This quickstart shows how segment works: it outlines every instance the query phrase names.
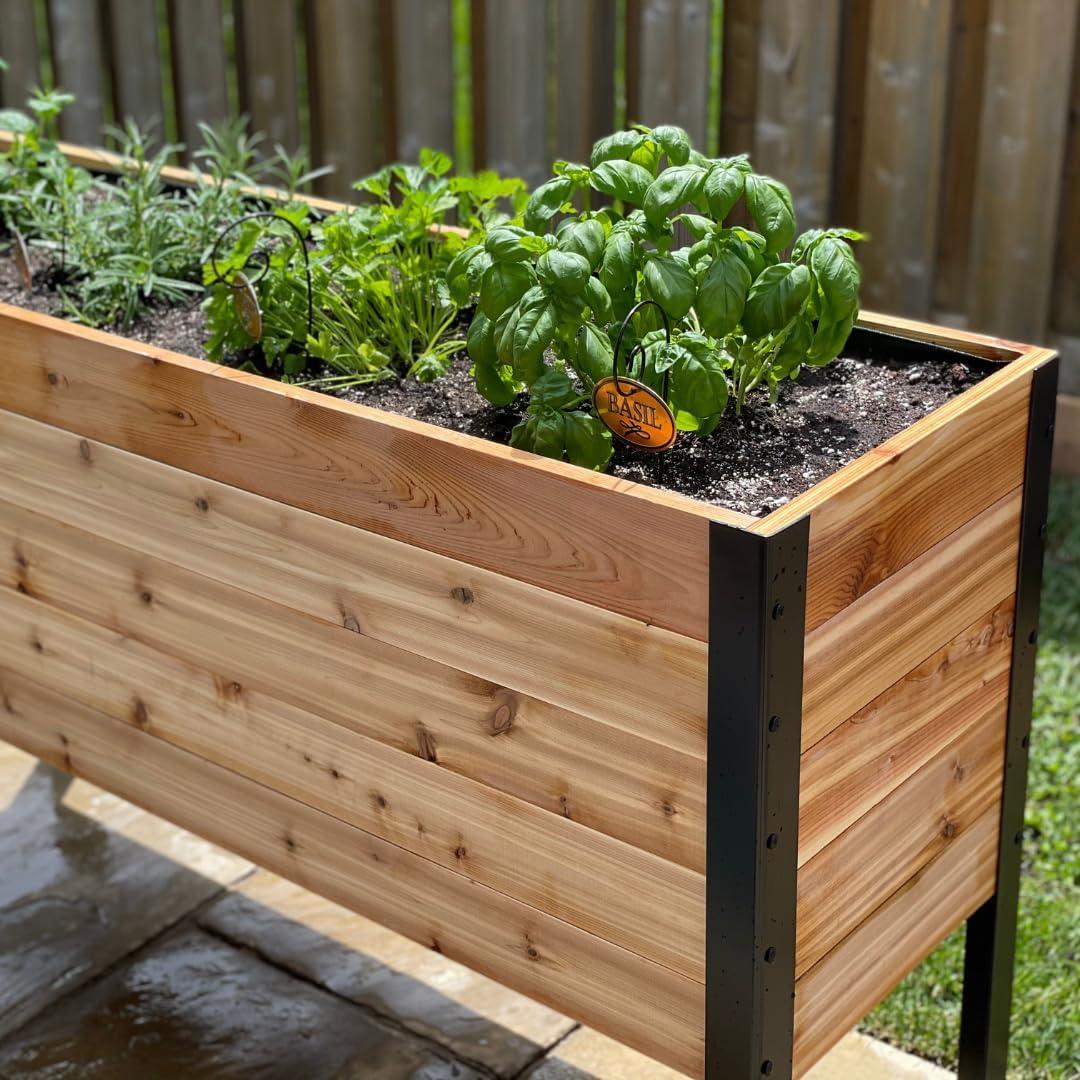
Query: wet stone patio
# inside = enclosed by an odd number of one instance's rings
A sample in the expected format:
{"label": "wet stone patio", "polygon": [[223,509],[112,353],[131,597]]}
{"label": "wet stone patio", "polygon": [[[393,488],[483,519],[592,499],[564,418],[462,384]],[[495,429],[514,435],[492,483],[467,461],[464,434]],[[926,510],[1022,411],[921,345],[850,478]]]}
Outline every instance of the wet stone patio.
{"label": "wet stone patio", "polygon": [[[191,1080],[256,1077],[277,1080],[590,1080],[679,1080],[678,1074],[474,973],[79,780],[74,780],[0,742],[0,1080]],[[806,1080],[947,1080],[950,1074],[853,1035],[817,1066]]]}

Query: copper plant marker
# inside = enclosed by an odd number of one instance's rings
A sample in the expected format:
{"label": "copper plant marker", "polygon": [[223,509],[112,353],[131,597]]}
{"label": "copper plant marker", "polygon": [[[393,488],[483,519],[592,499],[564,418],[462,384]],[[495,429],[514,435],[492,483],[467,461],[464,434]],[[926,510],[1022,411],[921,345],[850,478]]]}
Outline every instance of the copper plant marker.
{"label": "copper plant marker", "polygon": [[25,288],[28,292],[32,290],[33,276],[28,249],[24,238],[19,230],[12,226],[11,233],[12,237],[13,257],[19,274]]}
{"label": "copper plant marker", "polygon": [[263,330],[262,314],[257,294],[252,281],[241,271],[236,271],[231,281],[234,309],[245,332],[256,342],[261,341]]}
{"label": "copper plant marker", "polygon": [[613,375],[600,380],[594,388],[593,403],[600,420],[621,440],[639,449],[658,451],[666,450],[674,444],[677,433],[674,415],[664,399],[649,387],[631,378]]}

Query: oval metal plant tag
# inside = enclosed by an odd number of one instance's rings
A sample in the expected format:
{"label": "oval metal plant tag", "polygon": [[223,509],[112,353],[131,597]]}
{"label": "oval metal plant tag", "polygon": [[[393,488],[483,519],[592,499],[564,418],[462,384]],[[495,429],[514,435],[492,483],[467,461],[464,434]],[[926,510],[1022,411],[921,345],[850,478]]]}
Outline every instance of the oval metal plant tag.
{"label": "oval metal plant tag", "polygon": [[256,291],[252,282],[242,271],[236,271],[230,284],[233,291],[234,310],[245,332],[256,342],[261,341],[263,329],[262,315]]}
{"label": "oval metal plant tag", "polygon": [[29,253],[25,240],[19,230],[13,227],[11,231],[12,236],[13,258],[18,272],[27,291],[32,291],[32,270],[30,262]]}
{"label": "oval metal plant tag", "polygon": [[667,450],[674,445],[677,433],[674,416],[663,398],[646,385],[624,376],[609,376],[599,381],[594,388],[593,404],[600,419],[616,437],[636,448],[659,451]]}

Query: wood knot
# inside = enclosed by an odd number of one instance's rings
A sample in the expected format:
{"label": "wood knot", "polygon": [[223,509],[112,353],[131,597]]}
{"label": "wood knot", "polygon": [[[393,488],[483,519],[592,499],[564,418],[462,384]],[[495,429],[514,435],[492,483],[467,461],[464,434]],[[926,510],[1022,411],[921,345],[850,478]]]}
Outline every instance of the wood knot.
{"label": "wood knot", "polygon": [[81,439],[79,442],[79,454],[83,461],[87,463],[92,463],[92,458],[91,447],[87,439]]}
{"label": "wood knot", "polygon": [[957,823],[945,818],[941,832],[942,837],[947,840],[951,840],[957,833]]}
{"label": "wood knot", "polygon": [[559,796],[560,813],[567,818],[571,818],[571,814],[569,806],[569,800],[567,795],[564,794]]}
{"label": "wood knot", "polygon": [[14,551],[14,558],[16,566],[19,570],[25,570],[29,568],[29,561],[18,545],[16,544]]}
{"label": "wood knot", "polygon": [[332,779],[336,780],[341,779],[342,775],[338,769],[334,767],[329,767],[328,772]]}
{"label": "wood knot", "polygon": [[429,947],[433,951],[442,956],[443,951],[438,938],[433,936]]}
{"label": "wood knot", "polygon": [[291,854],[298,850],[299,846],[296,840],[291,835],[286,833],[283,838],[285,847]]}
{"label": "wood knot", "polygon": [[146,589],[142,589],[139,593],[140,600],[144,605],[149,606],[153,605],[154,598],[152,592]]}
{"label": "wood knot", "polygon": [[417,747],[418,756],[423,759],[434,763],[438,762],[436,740],[430,731],[422,724],[418,724],[416,729]]}
{"label": "wood knot", "polygon": [[463,860],[467,855],[467,850],[464,845],[460,845],[454,850],[453,854],[458,861]]}
{"label": "wood knot", "polygon": [[387,799],[381,793],[375,792],[372,795],[372,800],[377,808],[380,810],[387,810],[389,805]]}
{"label": "wood knot", "polygon": [[672,801],[665,800],[661,805],[662,810],[665,815],[669,817],[675,816],[678,812]]}
{"label": "wood knot", "polygon": [[516,715],[516,701],[513,696],[504,696],[503,700],[498,703],[489,717],[489,723],[490,733],[495,736],[507,733],[513,729]]}
{"label": "wood knot", "polygon": [[343,627],[351,631],[358,634],[362,633],[360,624],[356,616],[351,613],[345,613],[343,617]]}
{"label": "wood knot", "polygon": [[44,653],[44,647],[39,638],[36,635],[31,637],[30,643],[35,652],[40,654]]}
{"label": "wood knot", "polygon": [[533,961],[538,961],[541,959],[541,955],[534,945],[528,945],[525,951],[528,958]]}
{"label": "wood knot", "polygon": [[136,696],[133,703],[132,714],[134,725],[141,729],[146,729],[149,725],[149,716],[148,709],[144,701],[140,697]]}
{"label": "wood knot", "polygon": [[476,598],[472,589],[464,586],[459,586],[451,589],[450,594],[453,599],[464,605],[469,605],[473,603]]}
{"label": "wood knot", "polygon": [[216,691],[219,699],[226,702],[234,702],[240,699],[244,691],[242,684],[235,680],[230,680],[215,674],[214,679]]}
{"label": "wood knot", "polygon": [[59,384],[60,378],[56,372],[50,371],[47,374],[47,380],[49,384],[55,386]]}
{"label": "wood knot", "polygon": [[209,511],[210,505],[209,500],[203,496],[199,496],[194,501],[195,507],[201,512],[205,513]]}

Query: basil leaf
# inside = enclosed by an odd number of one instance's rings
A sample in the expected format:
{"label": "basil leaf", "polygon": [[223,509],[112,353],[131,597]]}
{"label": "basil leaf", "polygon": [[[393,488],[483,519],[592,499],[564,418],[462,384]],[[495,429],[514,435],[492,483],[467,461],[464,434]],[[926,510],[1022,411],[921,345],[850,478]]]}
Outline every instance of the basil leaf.
{"label": "basil leaf", "polygon": [[607,290],[598,278],[590,276],[585,286],[585,297],[595,319],[601,323],[606,323],[610,320],[612,308],[612,300]]}
{"label": "basil leaf", "polygon": [[627,160],[612,160],[603,162],[592,171],[590,182],[592,187],[613,197],[638,206],[642,205],[647,190],[654,180],[653,176],[646,168]]}
{"label": "basil leaf", "polygon": [[648,295],[660,305],[671,320],[677,321],[687,314],[694,302],[696,287],[693,275],[686,263],[672,255],[661,255],[649,259],[644,268],[644,283]]}
{"label": "basil leaf", "polygon": [[677,425],[683,430],[697,430],[701,421],[722,413],[727,404],[729,389],[722,363],[718,355],[712,352],[700,354],[684,349],[679,361],[672,370],[671,383],[671,403],[677,414]]}
{"label": "basil leaf", "polygon": [[545,369],[542,355],[555,336],[557,314],[554,302],[541,291],[537,290],[538,295],[522,301],[512,338],[512,364],[516,378],[530,386],[538,379]]}
{"label": "basil leaf", "polygon": [[509,368],[499,362],[495,346],[495,324],[478,310],[470,325],[467,336],[467,351],[474,364],[473,373],[478,392],[494,406],[507,406],[516,396],[517,388]]}
{"label": "basil leaf", "polygon": [[526,205],[523,217],[525,228],[534,233],[541,234],[546,230],[547,223],[557,214],[572,196],[575,186],[574,181],[567,177],[555,177],[536,188]]}
{"label": "basil leaf", "polygon": [[613,295],[633,286],[636,279],[636,243],[629,231],[617,228],[607,238],[599,272],[599,279],[609,293]]}
{"label": "basil leaf", "polygon": [[511,226],[501,226],[492,230],[487,236],[484,243],[484,249],[497,261],[522,261],[529,258],[530,252],[527,247],[522,244],[521,237],[527,235],[523,229]]}
{"label": "basil leaf", "polygon": [[493,340],[499,362],[505,365],[511,365],[513,358],[513,338],[520,312],[519,305],[507,309],[495,322],[493,330]]}
{"label": "basil leaf", "polygon": [[831,322],[840,323],[858,310],[860,270],[851,247],[845,241],[824,235],[811,250],[809,264],[822,295],[823,303],[822,317]]}
{"label": "basil leaf", "polygon": [[592,323],[585,322],[582,326],[575,340],[574,367],[581,377],[593,384],[613,374],[613,347],[608,335]]}
{"label": "basil leaf", "polygon": [[566,456],[571,463],[587,468],[599,471],[604,469],[612,456],[612,435],[598,417],[579,411],[563,413],[564,428],[563,434]]}
{"label": "basil leaf", "polygon": [[825,234],[823,230],[816,228],[812,228],[802,233],[796,241],[792,250],[792,261],[796,262],[803,261],[810,248]]}
{"label": "basil leaf", "polygon": [[770,382],[796,376],[801,366],[807,362],[812,346],[814,331],[811,321],[804,315],[795,325],[775,357],[769,373]]}
{"label": "basil leaf", "polygon": [[856,313],[837,322],[819,321],[805,362],[813,366],[823,366],[840,355],[854,325]]}
{"label": "basil leaf", "polygon": [[467,272],[471,263],[480,256],[486,254],[482,246],[477,245],[462,250],[456,255],[447,268],[446,278],[452,299],[460,306],[466,305],[471,298],[473,287]]}
{"label": "basil leaf", "polygon": [[729,214],[744,192],[748,168],[742,163],[729,161],[717,162],[710,170],[704,182],[703,191],[713,218],[719,223]]}
{"label": "basil leaf", "polygon": [[535,273],[529,264],[515,262],[497,262],[488,267],[481,282],[479,296],[479,307],[488,318],[496,319],[508,308],[516,303],[535,282]]}
{"label": "basil leaf", "polygon": [[548,369],[531,387],[529,411],[537,413],[545,409],[560,409],[572,403],[580,396],[567,374],[562,370]]}
{"label": "basil leaf", "polygon": [[587,260],[591,271],[596,268],[602,259],[606,240],[603,224],[598,219],[585,219],[587,220],[569,222],[558,231],[557,237],[560,250],[581,255]]}
{"label": "basil leaf", "polygon": [[628,159],[631,155],[645,140],[645,136],[637,131],[628,130],[613,133],[600,139],[595,142],[591,154],[590,162],[593,169],[606,161],[620,159]]}
{"label": "basil leaf", "polygon": [[747,208],[767,241],[766,252],[771,253],[782,251],[791,243],[795,233],[795,216],[790,192],[783,184],[769,177],[750,174],[745,179],[745,191]]}
{"label": "basil leaf", "polygon": [[646,218],[654,228],[659,228],[663,223],[679,206],[692,201],[701,193],[706,173],[699,165],[681,165],[666,169],[653,181],[646,193],[643,206]]}
{"label": "basil leaf", "polygon": [[661,125],[652,129],[649,134],[650,138],[660,145],[672,165],[680,166],[686,164],[690,158],[691,150],[690,140],[686,131],[680,127],[673,125]]}
{"label": "basil leaf", "polygon": [[811,292],[811,276],[804,264],[780,263],[766,268],[750,288],[742,318],[743,326],[751,337],[763,337],[784,327],[799,311]]}
{"label": "basil leaf", "polygon": [[[702,215],[691,213],[684,213],[676,216],[672,222],[682,222],[697,242],[711,235],[714,229],[714,224],[711,219]],[[691,253],[691,262],[693,259],[693,253]]]}
{"label": "basil leaf", "polygon": [[752,280],[750,272],[746,265],[734,251],[726,248],[717,254],[703,276],[694,304],[700,325],[711,336],[721,338],[733,332],[741,319]]}
{"label": "basil leaf", "polygon": [[539,281],[546,287],[567,295],[576,295],[583,291],[591,273],[590,264],[585,257],[577,253],[555,249],[545,252],[538,260],[536,269]]}

